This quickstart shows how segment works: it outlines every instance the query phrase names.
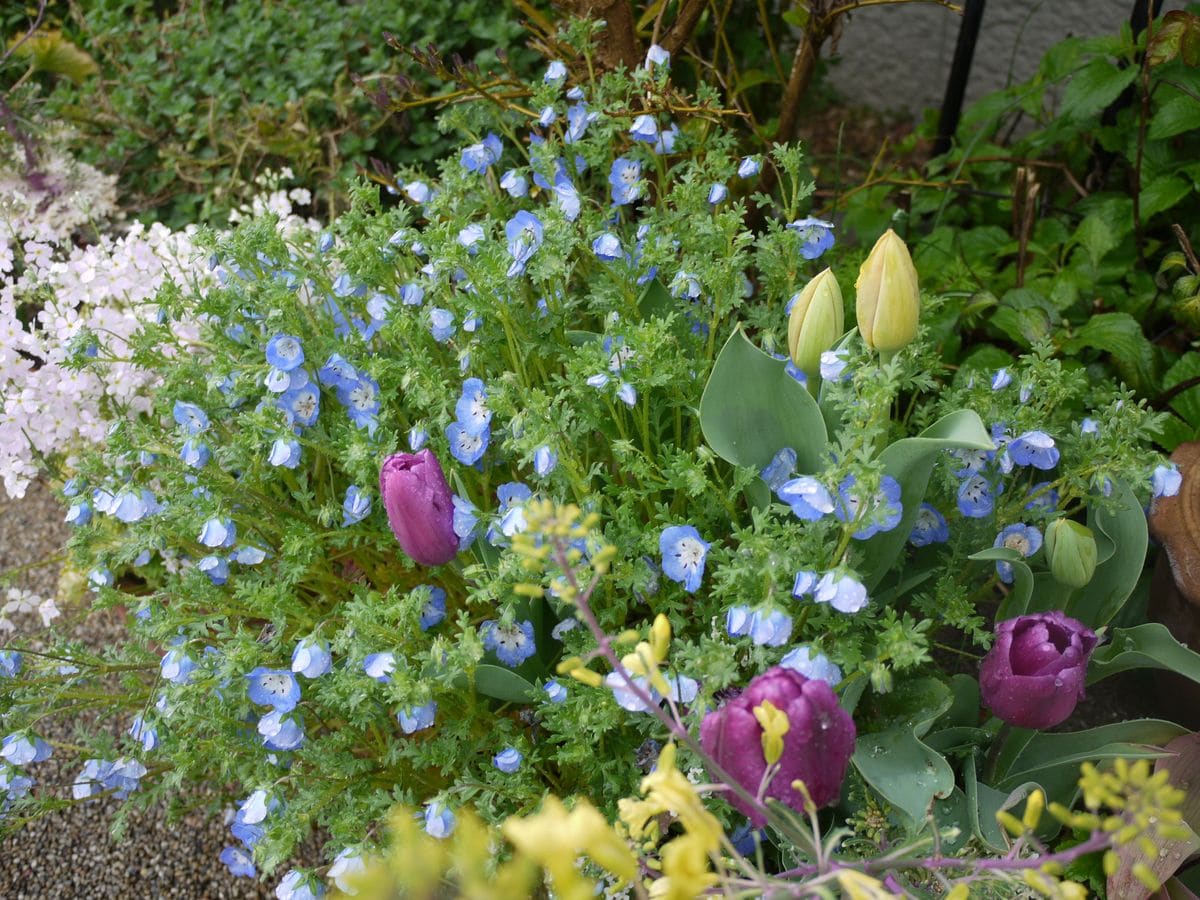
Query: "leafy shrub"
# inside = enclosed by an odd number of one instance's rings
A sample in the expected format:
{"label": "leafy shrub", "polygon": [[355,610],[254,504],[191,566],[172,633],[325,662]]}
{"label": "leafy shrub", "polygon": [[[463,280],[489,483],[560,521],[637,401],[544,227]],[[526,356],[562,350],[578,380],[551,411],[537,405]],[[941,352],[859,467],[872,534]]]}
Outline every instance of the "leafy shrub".
{"label": "leafy shrub", "polygon": [[410,43],[430,44],[486,66],[495,60],[496,50],[508,49],[514,65],[530,65],[531,54],[514,45],[521,32],[511,10],[479,2],[455,3],[305,2],[231,2],[215,8],[199,4],[160,4],[144,0],[103,0],[74,7],[65,28],[99,63],[100,75],[77,86],[62,81],[48,100],[48,113],[74,123],[88,137],[78,147],[84,161],[101,166],[118,160],[123,189],[135,209],[150,211],[172,228],[220,217],[253,195],[252,180],[266,168],[290,167],[302,183],[321,186],[320,202],[334,203],[332,188],[371,156],[408,163],[426,162],[445,154],[448,145],[427,118],[381,116],[350,78],[391,78],[395,73],[381,34],[388,29]]}

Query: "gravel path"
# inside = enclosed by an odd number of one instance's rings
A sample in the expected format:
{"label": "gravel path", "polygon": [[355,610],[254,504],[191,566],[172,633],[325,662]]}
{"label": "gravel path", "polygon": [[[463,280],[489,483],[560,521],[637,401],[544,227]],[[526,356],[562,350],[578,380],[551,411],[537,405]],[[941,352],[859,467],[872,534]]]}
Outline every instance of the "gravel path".
{"label": "gravel path", "polygon": [[[74,806],[39,819],[11,837],[0,840],[0,896],[6,900],[76,900],[80,898],[179,898],[183,900],[227,900],[273,896],[273,885],[232,877],[217,856],[231,840],[219,814],[193,813],[169,823],[162,807],[138,811],[128,818],[125,838],[114,841],[109,830],[121,801],[106,799]],[[46,489],[34,484],[24,500],[0,504],[0,571],[44,558],[63,545],[66,535],[62,510]],[[118,640],[122,627],[119,616],[110,613],[88,615],[72,628],[77,638],[94,646]],[[31,767],[39,792],[51,785],[69,785],[82,763],[60,749],[51,760]],[[55,564],[27,571],[17,584],[44,597],[54,595],[58,574]],[[29,614],[13,618],[20,634],[34,634],[42,628],[39,616]],[[69,740],[75,723],[58,722],[42,736]],[[72,611],[64,609],[64,619],[72,617]]]}

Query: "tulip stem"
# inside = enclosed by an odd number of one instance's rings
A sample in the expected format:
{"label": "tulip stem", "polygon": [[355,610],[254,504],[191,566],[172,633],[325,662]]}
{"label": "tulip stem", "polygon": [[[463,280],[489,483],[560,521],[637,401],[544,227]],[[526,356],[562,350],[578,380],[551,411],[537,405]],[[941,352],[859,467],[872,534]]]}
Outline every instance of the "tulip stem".
{"label": "tulip stem", "polygon": [[994,776],[1000,753],[1012,729],[1011,725],[1007,722],[1002,724],[995,737],[985,760],[981,781],[989,785]]}

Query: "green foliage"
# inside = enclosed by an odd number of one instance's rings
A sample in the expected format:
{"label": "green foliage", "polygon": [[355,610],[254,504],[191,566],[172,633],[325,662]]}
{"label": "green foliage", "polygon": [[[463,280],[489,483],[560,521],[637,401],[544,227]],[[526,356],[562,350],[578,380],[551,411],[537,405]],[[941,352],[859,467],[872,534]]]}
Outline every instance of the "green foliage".
{"label": "green foliage", "polygon": [[530,66],[535,56],[519,47],[520,28],[512,10],[480,2],[448,4],[427,1],[402,3],[274,0],[209,4],[158,4],[145,0],[100,0],[79,5],[64,24],[68,34],[99,63],[100,74],[77,85],[61,81],[47,99],[47,113],[76,125],[82,137],[77,150],[84,161],[119,167],[128,205],[174,227],[207,220],[219,221],[254,195],[254,179],[268,169],[290,168],[326,212],[332,210],[345,179],[374,157],[396,164],[427,164],[445,152],[450,144],[427,116],[387,116],[375,108],[351,78],[390,79],[398,73],[395,57],[382,39],[386,29],[408,43],[430,44],[484,66],[495,63],[497,51],[508,50],[513,65]]}

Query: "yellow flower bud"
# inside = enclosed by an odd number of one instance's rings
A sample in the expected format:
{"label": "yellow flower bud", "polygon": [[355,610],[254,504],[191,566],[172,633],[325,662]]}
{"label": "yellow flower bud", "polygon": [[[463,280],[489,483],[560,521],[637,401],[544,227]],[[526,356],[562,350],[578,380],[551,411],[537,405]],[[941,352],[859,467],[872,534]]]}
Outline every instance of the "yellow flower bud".
{"label": "yellow flower bud", "polygon": [[1029,795],[1027,800],[1022,822],[1025,828],[1031,831],[1037,828],[1041,818],[1042,813],[1045,807],[1045,794],[1040,790],[1036,790]]}
{"label": "yellow flower bud", "polygon": [[969,900],[970,895],[969,888],[965,883],[959,882],[946,894],[944,900]]}
{"label": "yellow flower bud", "polygon": [[652,650],[657,661],[661,662],[666,659],[671,639],[671,626],[669,620],[665,615],[660,613],[656,617],[652,626],[651,641]]}
{"label": "yellow flower bud", "polygon": [[1104,853],[1102,860],[1104,874],[1109,878],[1113,877],[1118,871],[1120,867],[1120,858],[1114,850],[1109,850]]}
{"label": "yellow flower bud", "polygon": [[868,347],[887,353],[893,353],[903,348],[916,336],[920,305],[917,273],[906,245],[890,228],[876,243],[861,268],[856,284],[856,316],[859,331]]}
{"label": "yellow flower bud", "polygon": [[1152,870],[1144,862],[1137,862],[1133,866],[1131,871],[1135,878],[1151,891],[1158,891],[1161,886],[1161,882]]}
{"label": "yellow flower bud", "polygon": [[778,761],[782,755],[784,747],[783,739],[790,729],[790,723],[786,713],[776,707],[769,700],[765,700],[758,706],[754,707],[752,711],[762,730],[761,740],[763,748],[764,758],[768,765],[772,765]]}
{"label": "yellow flower bud", "polygon": [[1011,814],[1006,811],[1001,810],[996,812],[996,817],[999,824],[1013,836],[1018,837],[1025,833],[1025,828],[1021,821]]}
{"label": "yellow flower bud", "polygon": [[795,297],[789,318],[788,331],[788,348],[793,363],[807,375],[811,383],[819,371],[821,354],[831,348],[844,332],[844,305],[839,285],[831,269],[827,268],[813,278]]}

